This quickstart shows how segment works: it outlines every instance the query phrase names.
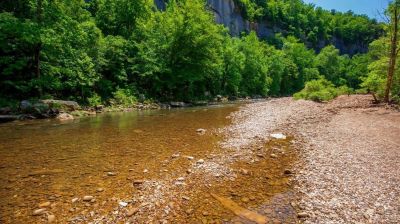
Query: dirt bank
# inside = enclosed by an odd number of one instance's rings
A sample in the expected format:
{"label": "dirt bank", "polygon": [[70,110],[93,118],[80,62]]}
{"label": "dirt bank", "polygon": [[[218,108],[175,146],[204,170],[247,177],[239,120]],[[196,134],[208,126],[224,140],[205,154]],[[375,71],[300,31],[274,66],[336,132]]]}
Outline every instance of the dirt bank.
{"label": "dirt bank", "polygon": [[268,139],[270,133],[279,131],[295,137],[297,145],[300,149],[300,161],[297,167],[295,178],[297,182],[296,187],[299,197],[299,203],[293,204],[297,211],[303,216],[306,223],[397,223],[400,218],[399,206],[400,202],[400,113],[394,109],[373,105],[371,96],[342,96],[327,104],[321,104],[302,100],[296,101],[290,98],[283,98],[270,101],[247,105],[234,115],[234,124],[225,130],[231,137],[224,142],[224,146],[240,148],[255,141]]}

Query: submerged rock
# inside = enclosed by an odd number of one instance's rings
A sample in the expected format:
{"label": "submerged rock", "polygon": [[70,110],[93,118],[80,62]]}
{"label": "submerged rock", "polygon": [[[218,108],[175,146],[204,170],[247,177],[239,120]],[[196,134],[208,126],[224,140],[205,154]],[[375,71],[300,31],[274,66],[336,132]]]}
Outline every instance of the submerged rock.
{"label": "submerged rock", "polygon": [[201,135],[205,134],[206,130],[201,128],[199,129],[197,129],[196,132]]}
{"label": "submerged rock", "polygon": [[55,215],[48,215],[47,219],[48,217],[48,223],[50,223],[54,222],[56,218],[55,219]]}
{"label": "submerged rock", "polygon": [[249,210],[240,206],[236,203],[230,199],[226,198],[214,194],[210,194],[226,208],[230,210],[235,214],[243,218],[256,223],[259,224],[266,224],[268,220],[267,217],[261,215],[255,212]]}
{"label": "submerged rock", "polygon": [[83,201],[87,201],[85,202],[93,200],[95,198],[92,196],[84,196],[83,199]]}
{"label": "submerged rock", "polygon": [[34,217],[35,216],[44,214],[47,210],[46,208],[40,208],[42,209],[38,209],[33,212]]}
{"label": "submerged rock", "polygon": [[135,214],[139,211],[139,208],[131,208],[133,209],[129,209],[127,213],[127,216],[130,217]]}
{"label": "submerged rock", "polygon": [[107,176],[116,176],[116,173],[112,172],[107,172]]}
{"label": "submerged rock", "polygon": [[74,119],[73,115],[66,113],[61,113],[57,115],[56,118],[57,119],[61,121],[69,120],[73,120]]}
{"label": "submerged rock", "polygon": [[42,202],[44,203],[40,203],[39,206],[41,208],[49,207],[51,204],[51,202]]}

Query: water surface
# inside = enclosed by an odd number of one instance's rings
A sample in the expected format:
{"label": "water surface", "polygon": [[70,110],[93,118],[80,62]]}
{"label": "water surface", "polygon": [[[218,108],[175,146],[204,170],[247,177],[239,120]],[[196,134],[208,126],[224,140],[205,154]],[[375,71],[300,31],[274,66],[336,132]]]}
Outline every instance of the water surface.
{"label": "water surface", "polygon": [[[237,110],[239,105],[227,105],[210,107],[170,110],[111,113],[65,122],[50,120],[42,120],[0,124],[0,223],[45,223],[49,214],[55,214],[57,222],[85,223],[91,221],[102,223],[113,223],[130,220],[134,223],[166,221],[173,223],[202,223],[249,222],[236,216],[210,196],[210,192],[230,198],[243,206],[279,220],[293,221],[293,211],[287,208],[290,191],[288,178],[281,175],[283,169],[291,164],[294,158],[290,153],[278,161],[267,158],[259,159],[255,162],[237,161],[226,165],[227,173],[217,173],[219,169],[203,171],[211,167],[196,166],[196,161],[201,159],[208,161],[233,153],[219,148],[218,143],[223,137],[217,130],[231,123],[229,114]],[[32,216],[32,212],[42,203],[47,201],[52,202],[45,215]],[[264,153],[275,148],[288,148],[291,144],[287,141],[267,143]],[[126,212],[135,207],[141,210],[128,218]],[[86,195],[95,197],[91,202],[83,202],[82,197]],[[148,181],[142,187],[132,183],[136,180]],[[180,176],[185,179],[183,186],[175,183]],[[201,136],[196,130],[201,128],[207,132]],[[128,202],[128,207],[120,206],[119,202]],[[72,198],[79,198],[79,202],[71,203]]]}

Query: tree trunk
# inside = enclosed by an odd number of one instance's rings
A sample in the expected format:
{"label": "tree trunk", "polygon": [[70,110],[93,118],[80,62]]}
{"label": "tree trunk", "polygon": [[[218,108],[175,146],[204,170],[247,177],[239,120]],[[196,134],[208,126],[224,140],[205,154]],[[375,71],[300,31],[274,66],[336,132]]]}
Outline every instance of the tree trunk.
{"label": "tree trunk", "polygon": [[393,78],[395,71],[397,53],[397,49],[398,29],[398,23],[399,21],[397,4],[396,6],[395,4],[393,18],[392,17],[393,28],[393,33],[391,39],[391,47],[389,65],[387,79],[386,87],[385,91],[384,100],[385,103],[389,103],[390,99],[390,93],[392,85],[393,79]]}

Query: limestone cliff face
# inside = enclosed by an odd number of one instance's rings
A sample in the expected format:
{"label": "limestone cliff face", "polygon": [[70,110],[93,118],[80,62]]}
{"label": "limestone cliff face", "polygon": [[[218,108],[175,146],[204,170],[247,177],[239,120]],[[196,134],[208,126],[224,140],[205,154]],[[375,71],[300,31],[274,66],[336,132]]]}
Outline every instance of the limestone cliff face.
{"label": "limestone cliff face", "polygon": [[239,8],[235,4],[233,0],[208,0],[210,10],[214,13],[217,23],[222,24],[229,28],[230,33],[235,36],[239,35],[243,32],[250,32],[250,23],[244,19]]}
{"label": "limestone cliff face", "polygon": [[[275,34],[284,31],[265,20],[258,21],[255,23],[251,23],[244,18],[240,8],[233,0],[207,0],[210,11],[214,13],[216,22],[223,25],[228,28],[232,36],[239,36],[242,32],[247,33],[252,30],[256,32],[259,37],[263,39],[275,36]],[[317,47],[313,47],[318,51],[327,45],[332,44],[341,51],[341,53],[347,54],[366,53],[368,47],[358,43],[354,43],[350,45],[346,45],[343,40],[333,37],[330,42],[323,40],[320,41]],[[154,0],[157,7],[162,10],[165,9],[166,3],[169,0]]]}

